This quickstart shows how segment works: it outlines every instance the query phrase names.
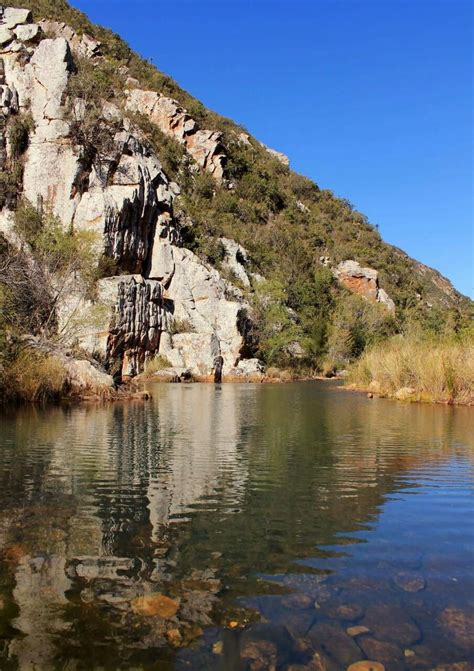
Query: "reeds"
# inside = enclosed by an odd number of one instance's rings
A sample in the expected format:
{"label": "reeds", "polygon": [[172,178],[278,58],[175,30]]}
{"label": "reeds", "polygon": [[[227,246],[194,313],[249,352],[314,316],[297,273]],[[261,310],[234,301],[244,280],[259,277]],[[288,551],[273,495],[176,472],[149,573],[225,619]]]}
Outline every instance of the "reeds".
{"label": "reeds", "polygon": [[389,397],[394,396],[403,388],[412,389],[404,395],[412,400],[466,404],[474,404],[474,342],[472,338],[463,341],[427,339],[397,336],[369,349],[349,369],[348,382],[359,388],[368,389]]}

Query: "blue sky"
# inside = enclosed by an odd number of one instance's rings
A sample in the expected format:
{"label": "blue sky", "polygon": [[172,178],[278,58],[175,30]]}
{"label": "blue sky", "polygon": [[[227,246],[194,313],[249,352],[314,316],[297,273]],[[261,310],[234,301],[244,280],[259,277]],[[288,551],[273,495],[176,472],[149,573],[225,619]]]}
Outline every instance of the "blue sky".
{"label": "blue sky", "polygon": [[138,51],[212,109],[237,121],[263,142],[289,155],[292,167],[349,200],[379,226],[383,238],[444,273],[464,293],[474,296],[473,250],[473,210],[472,59],[473,5],[468,0],[132,0],[72,0],[72,4],[87,13],[92,20],[118,32]]}

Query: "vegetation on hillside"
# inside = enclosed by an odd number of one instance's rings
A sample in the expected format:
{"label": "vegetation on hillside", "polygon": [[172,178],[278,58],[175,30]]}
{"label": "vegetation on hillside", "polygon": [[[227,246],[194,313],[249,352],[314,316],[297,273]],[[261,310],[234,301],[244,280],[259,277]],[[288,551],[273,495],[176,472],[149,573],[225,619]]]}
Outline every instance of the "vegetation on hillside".
{"label": "vegetation on hillside", "polygon": [[[73,187],[79,191],[86,188],[92,166],[107,183],[110,161],[101,159],[110,155],[117,126],[104,109],[109,102],[116,104],[159,156],[167,176],[180,184],[181,194],[174,207],[184,244],[211,265],[220,269],[225,254],[220,237],[234,238],[248,250],[252,287],[241,287],[251,306],[252,324],[247,355],[260,357],[267,365],[330,373],[347,367],[369,347],[371,353],[382,353],[381,343],[397,343],[396,335],[412,333],[414,326],[443,344],[449,335],[464,333],[473,316],[472,302],[453,292],[449,298],[431,270],[420,272],[420,266],[401,251],[383,242],[377,229],[347,201],[288,169],[237,124],[212,112],[135,52],[115,33],[92,24],[87,17],[63,0],[16,0],[15,5],[32,9],[35,20],[46,18],[65,22],[79,34],[86,33],[102,42],[102,58],[89,61],[76,58],[76,70],[69,82],[67,114],[72,142],[81,149],[82,168]],[[0,339],[7,333],[31,332],[58,337],[54,307],[62,294],[74,282],[92,297],[97,277],[115,270],[102,258],[98,264],[90,234],[64,230],[49,212],[42,212],[20,198],[23,156],[33,124],[28,113],[11,117],[8,128],[11,151],[8,168],[0,174],[0,206],[16,207],[16,231],[21,243],[16,251],[0,237],[0,262],[6,269],[0,281],[1,322]],[[143,115],[124,111],[122,86],[127,75],[138,79],[139,85],[172,97],[179,101],[202,127],[221,131],[227,157],[225,182],[219,186],[208,173],[197,170],[180,144],[163,133]],[[332,266],[349,258],[378,270],[380,283],[397,305],[395,315],[378,305],[354,295],[337,284],[330,269],[320,261],[327,257]],[[2,356],[16,357],[9,345]]]}
{"label": "vegetation on hillside", "polygon": [[41,342],[59,345],[66,340],[70,342],[72,334],[77,331],[73,312],[65,323],[58,325],[56,307],[63,296],[75,295],[79,298],[93,297],[97,275],[96,237],[92,232],[65,230],[53,213],[39,210],[26,200],[21,200],[15,214],[14,229],[17,245],[12,245],[0,233],[0,395],[4,398],[22,398],[30,400],[40,400],[57,395],[64,385],[65,374],[60,362],[44,353],[32,350],[29,336],[33,335]]}

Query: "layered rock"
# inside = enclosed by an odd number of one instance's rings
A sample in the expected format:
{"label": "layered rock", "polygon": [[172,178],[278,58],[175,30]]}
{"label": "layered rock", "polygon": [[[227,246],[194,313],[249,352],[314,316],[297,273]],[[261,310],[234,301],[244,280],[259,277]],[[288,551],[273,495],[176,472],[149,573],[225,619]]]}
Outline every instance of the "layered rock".
{"label": "layered rock", "polygon": [[379,287],[378,271],[371,268],[363,268],[356,260],[347,260],[342,262],[334,269],[333,273],[340,283],[352,292],[357,294],[371,301],[383,303],[390,312],[395,311],[395,303],[388,295],[385,290]]}
{"label": "layered rock", "polygon": [[144,361],[159,350],[160,338],[164,328],[164,318],[162,286],[159,282],[152,280],[146,280],[139,276],[130,278],[124,278],[116,283],[117,293],[114,316],[110,325],[107,346],[107,357],[113,368],[117,363],[121,378],[131,378],[143,370]]}
{"label": "layered rock", "polygon": [[185,147],[188,153],[200,167],[206,170],[220,182],[223,178],[226,156],[222,142],[222,135],[217,131],[199,129],[197,123],[178,102],[153,91],[131,88],[127,94],[127,108],[131,111],[145,114],[161,131],[177,140]]}

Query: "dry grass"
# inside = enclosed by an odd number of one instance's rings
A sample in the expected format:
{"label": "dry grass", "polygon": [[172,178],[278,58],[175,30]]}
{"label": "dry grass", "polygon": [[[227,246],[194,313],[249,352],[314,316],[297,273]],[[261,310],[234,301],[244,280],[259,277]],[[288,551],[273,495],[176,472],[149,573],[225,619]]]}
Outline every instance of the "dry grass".
{"label": "dry grass", "polygon": [[162,355],[157,355],[147,360],[144,367],[144,374],[147,376],[153,375],[156,372],[172,367],[171,363],[166,356]]}
{"label": "dry grass", "polygon": [[472,338],[462,342],[451,340],[442,341],[397,336],[368,350],[350,367],[348,381],[360,388],[367,389],[372,382],[371,390],[379,388],[381,395],[394,396],[401,388],[412,388],[415,392],[409,396],[414,400],[466,404],[474,404],[474,342]]}
{"label": "dry grass", "polygon": [[33,350],[25,350],[14,360],[8,371],[8,379],[6,387],[7,397],[28,401],[41,402],[60,397],[64,391],[67,383],[67,373],[63,365],[57,358],[48,356]]}

